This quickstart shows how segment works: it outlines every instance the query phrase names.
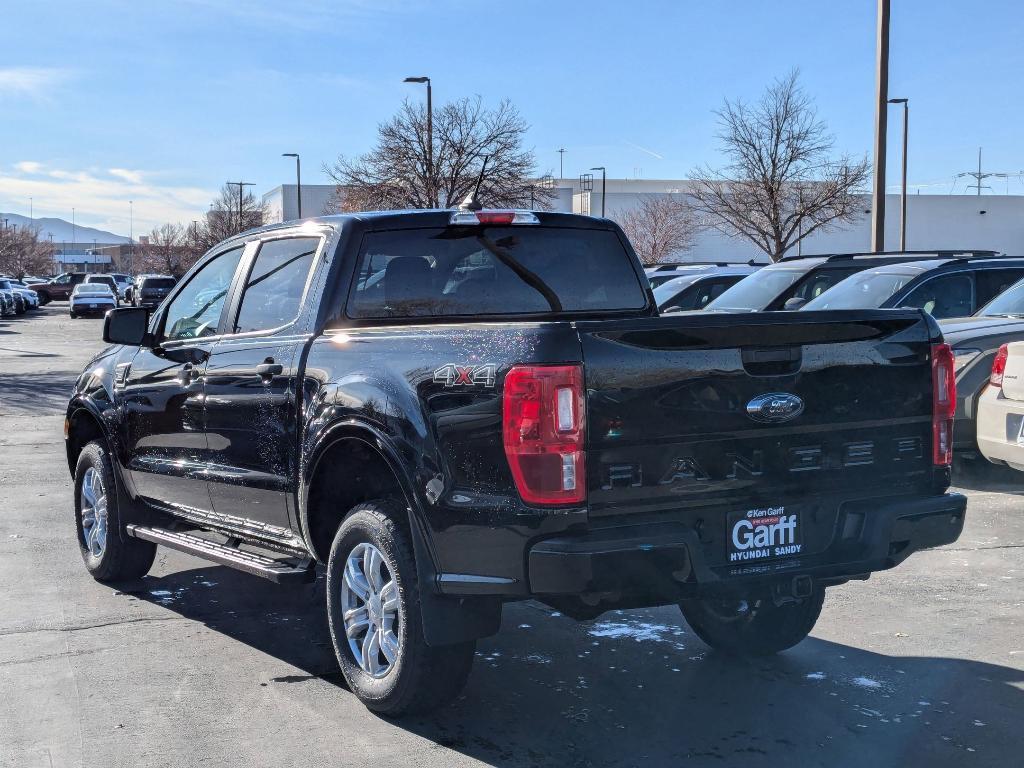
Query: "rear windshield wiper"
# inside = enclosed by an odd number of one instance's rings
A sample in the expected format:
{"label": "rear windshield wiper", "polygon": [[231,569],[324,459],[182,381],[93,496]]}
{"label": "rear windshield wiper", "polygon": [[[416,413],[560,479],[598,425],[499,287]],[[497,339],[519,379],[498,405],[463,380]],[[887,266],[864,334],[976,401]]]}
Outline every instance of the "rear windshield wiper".
{"label": "rear windshield wiper", "polygon": [[535,273],[527,268],[512,255],[508,250],[503,248],[485,235],[480,235],[475,239],[485,248],[516,273],[518,277],[541,294],[548,303],[553,313],[562,313],[562,306],[560,300],[554,290],[549,286]]}

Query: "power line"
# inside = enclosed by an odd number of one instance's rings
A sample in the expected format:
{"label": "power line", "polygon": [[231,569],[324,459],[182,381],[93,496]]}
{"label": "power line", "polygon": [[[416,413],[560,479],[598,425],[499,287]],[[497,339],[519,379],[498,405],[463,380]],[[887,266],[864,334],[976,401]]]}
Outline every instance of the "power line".
{"label": "power line", "polygon": [[983,185],[981,182],[988,178],[1007,178],[1009,174],[1001,172],[982,172],[982,147],[978,148],[978,167],[977,171],[964,172],[957,174],[955,178],[965,177],[970,177],[974,179],[976,183],[967,185],[966,189],[976,188],[978,197],[983,189],[993,189],[988,185]]}

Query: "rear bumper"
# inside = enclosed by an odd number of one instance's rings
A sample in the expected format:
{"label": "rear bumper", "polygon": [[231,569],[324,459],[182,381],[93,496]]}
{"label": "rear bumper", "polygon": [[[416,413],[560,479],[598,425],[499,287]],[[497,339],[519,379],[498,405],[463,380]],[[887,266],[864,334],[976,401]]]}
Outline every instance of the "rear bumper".
{"label": "rear bumper", "polygon": [[640,594],[654,602],[669,602],[686,596],[732,592],[806,576],[819,583],[836,583],[893,567],[917,551],[954,542],[963,530],[967,499],[958,493],[937,496],[844,505],[840,511],[831,544],[823,552],[740,565],[726,563],[717,553],[724,549],[724,541],[703,541],[697,530],[682,523],[627,525],[590,531],[582,535],[551,538],[535,543],[528,553],[528,576],[531,595]]}
{"label": "rear bumper", "polygon": [[114,302],[96,302],[94,307],[90,307],[90,302],[76,302],[71,304],[70,309],[70,313],[78,315],[101,315],[115,308]]}
{"label": "rear bumper", "polygon": [[1021,425],[1024,420],[1024,401],[1008,399],[995,389],[988,388],[979,396],[977,414],[977,443],[982,454],[990,461],[1004,462],[1016,468],[1024,468],[1024,444],[1018,441],[1018,437],[1021,433]]}

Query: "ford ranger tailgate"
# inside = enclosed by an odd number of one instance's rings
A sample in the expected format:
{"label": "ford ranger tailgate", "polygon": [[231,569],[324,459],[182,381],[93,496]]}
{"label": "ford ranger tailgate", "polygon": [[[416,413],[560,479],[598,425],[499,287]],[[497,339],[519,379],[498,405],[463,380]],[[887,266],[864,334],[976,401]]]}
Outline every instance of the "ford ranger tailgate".
{"label": "ford ranger tailgate", "polygon": [[[588,502],[592,521],[609,515],[662,515],[713,508],[725,515],[761,514],[778,522],[778,509],[817,503],[822,497],[852,499],[923,491],[932,484],[932,382],[931,345],[939,340],[935,324],[917,310],[725,315],[690,314],[638,320],[578,322],[586,376]],[[829,503],[821,523],[833,521],[835,505]]]}

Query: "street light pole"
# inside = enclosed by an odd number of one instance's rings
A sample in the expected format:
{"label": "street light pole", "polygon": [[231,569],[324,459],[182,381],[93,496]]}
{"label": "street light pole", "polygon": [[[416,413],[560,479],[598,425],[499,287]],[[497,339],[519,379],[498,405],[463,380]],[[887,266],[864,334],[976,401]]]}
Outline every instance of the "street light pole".
{"label": "street light pole", "polygon": [[426,84],[427,108],[427,151],[426,155],[428,187],[428,203],[431,207],[438,208],[438,202],[435,197],[432,117],[432,88],[431,79],[425,75],[415,77],[406,77],[403,82]]}
{"label": "street light pole", "polygon": [[129,272],[134,273],[133,233],[133,200],[129,200],[130,218],[130,231],[128,248],[129,254],[128,263],[129,261]]}
{"label": "street light pole", "polygon": [[908,125],[909,111],[907,98],[888,99],[889,104],[903,104],[903,133],[902,166],[901,207],[900,230],[900,251],[906,251],[907,185],[908,139]]}
{"label": "street light pole", "polygon": [[297,197],[297,218],[302,219],[301,192],[301,182],[300,161],[300,157],[298,153],[283,153],[282,156],[287,157],[294,157],[296,164],[296,175]]}
{"label": "street light pole", "polygon": [[564,154],[566,150],[563,148],[559,148],[558,152],[560,156],[560,174],[559,179],[564,178]]}
{"label": "street light pole", "polygon": [[876,114],[872,208],[872,249],[876,252],[884,251],[885,201],[888,80],[890,0],[878,0],[876,59]]}
{"label": "street light pole", "polygon": [[601,216],[603,219],[605,215],[606,187],[606,169],[603,165],[599,167],[593,167],[589,170],[600,170],[602,173],[602,193]]}
{"label": "street light pole", "polygon": [[242,232],[244,228],[243,217],[243,190],[244,186],[254,186],[254,183],[244,182],[245,181],[233,182],[228,181],[227,185],[236,185],[239,189],[239,213],[238,232]]}

